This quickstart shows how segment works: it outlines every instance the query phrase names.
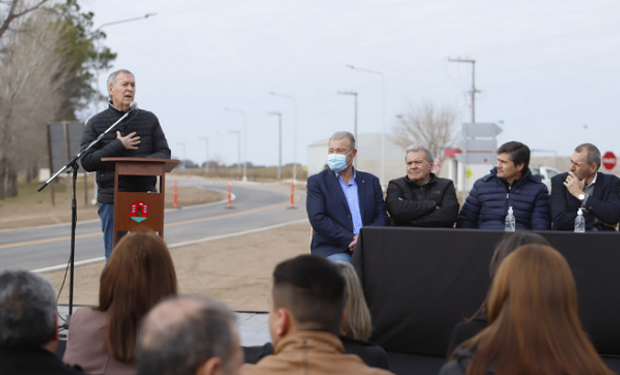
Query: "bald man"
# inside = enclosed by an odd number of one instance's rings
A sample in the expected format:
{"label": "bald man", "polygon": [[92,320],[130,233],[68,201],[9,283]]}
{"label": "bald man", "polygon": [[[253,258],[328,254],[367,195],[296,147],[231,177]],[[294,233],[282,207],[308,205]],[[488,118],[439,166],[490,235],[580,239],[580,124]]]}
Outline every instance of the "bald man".
{"label": "bald man", "polygon": [[243,356],[235,323],[235,316],[225,305],[208,297],[193,295],[175,297],[163,300],[148,313],[143,322],[138,339],[136,357],[138,373],[145,375],[209,375],[214,374],[237,375],[243,360]]}

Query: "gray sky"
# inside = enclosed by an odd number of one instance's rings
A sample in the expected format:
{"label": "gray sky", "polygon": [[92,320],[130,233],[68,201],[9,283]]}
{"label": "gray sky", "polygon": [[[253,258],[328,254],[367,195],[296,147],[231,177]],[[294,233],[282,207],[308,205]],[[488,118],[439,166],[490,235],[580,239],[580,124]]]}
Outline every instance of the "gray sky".
{"label": "gray sky", "polygon": [[[533,148],[554,150],[561,155],[570,155],[575,145],[587,141],[620,155],[620,73],[620,2],[611,0],[471,1],[400,1],[396,0],[356,1],[323,0],[303,1],[240,1],[82,0],[83,10],[95,12],[95,25],[155,13],[152,18],[102,28],[108,35],[105,44],[119,54],[114,67],[134,71],[137,82],[136,100],[140,107],[155,112],[162,124],[175,157],[182,157],[182,142],[186,146],[186,157],[200,163],[205,160],[205,141],[198,138],[209,137],[209,157],[229,164],[237,161],[237,139],[229,131],[242,129],[243,116],[222,109],[228,107],[247,111],[247,159],[255,164],[277,165],[277,116],[268,115],[269,110],[283,112],[283,162],[293,162],[293,101],[268,95],[269,90],[298,98],[297,161],[306,164],[308,145],[329,136],[337,130],[353,130],[354,97],[336,94],[340,89],[359,92],[358,133],[381,132],[382,123],[382,89],[380,76],[348,69],[345,64],[382,72],[386,78],[386,130],[391,133],[396,115],[404,113],[409,103],[416,105],[426,101],[455,108],[461,114],[458,123],[470,121],[471,64],[447,63],[448,56],[476,59],[476,88],[482,91],[476,98],[476,122],[504,122],[499,142],[518,140]],[[101,73],[102,89],[109,72]]]}

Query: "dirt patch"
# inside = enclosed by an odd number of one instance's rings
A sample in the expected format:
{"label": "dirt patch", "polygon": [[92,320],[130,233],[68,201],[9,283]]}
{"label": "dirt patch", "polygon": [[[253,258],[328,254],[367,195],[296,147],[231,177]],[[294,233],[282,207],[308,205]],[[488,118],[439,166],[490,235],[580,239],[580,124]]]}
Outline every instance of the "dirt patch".
{"label": "dirt patch", "polygon": [[[301,223],[282,227],[266,231],[170,249],[174,262],[179,284],[180,293],[192,293],[208,295],[222,301],[235,311],[268,311],[268,298],[271,286],[272,273],[275,265],[282,261],[309,251],[310,229],[309,223]],[[74,305],[96,305],[98,301],[100,275],[105,263],[101,262],[75,268]],[[57,291],[61,285],[65,270],[44,274],[51,279]],[[68,304],[68,278],[58,304]]]}
{"label": "dirt patch", "polygon": [[[70,200],[65,188],[61,186],[55,194],[55,206],[52,205],[51,193],[46,191],[33,194],[24,193],[25,197],[10,200],[0,201],[0,229],[12,229],[71,222],[71,209]],[[178,203],[179,207],[208,203],[226,199],[226,194],[210,190],[188,187],[178,187]],[[83,190],[77,194],[78,217],[79,221],[98,219],[97,210],[98,206],[85,203]],[[165,208],[172,208],[174,193],[172,187],[166,187]]]}

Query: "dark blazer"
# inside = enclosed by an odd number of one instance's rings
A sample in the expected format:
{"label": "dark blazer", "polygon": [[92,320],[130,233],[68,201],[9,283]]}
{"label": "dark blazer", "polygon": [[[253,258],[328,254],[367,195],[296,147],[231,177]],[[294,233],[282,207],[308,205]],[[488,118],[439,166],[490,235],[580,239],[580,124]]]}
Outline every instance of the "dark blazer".
{"label": "dark blazer", "polygon": [[[334,171],[327,169],[308,178],[306,207],[309,220],[315,232],[311,244],[311,251],[326,256],[347,251],[349,245],[353,240],[353,223],[346,198]],[[378,178],[369,173],[356,171],[356,178],[362,225],[386,226],[388,222],[385,203],[383,198],[383,194]]]}
{"label": "dark blazer", "polygon": [[85,374],[77,369],[68,367],[54,354],[43,348],[30,348],[16,349],[0,348],[0,373],[4,375],[31,375],[35,374],[40,375],[81,375]]}
{"label": "dark blazer", "polygon": [[459,322],[452,331],[449,343],[447,354],[447,359],[449,359],[452,353],[457,346],[478,334],[488,326],[488,318],[485,316],[481,317],[474,318],[468,321]]}
{"label": "dark blazer", "polygon": [[[620,178],[613,175],[597,172],[597,178],[592,196],[588,197],[585,208],[584,217],[586,221],[586,229],[591,230],[594,224],[594,217],[605,223],[615,225],[620,219]],[[554,176],[551,180],[552,184],[550,203],[554,230],[574,230],[574,223],[579,207],[581,207],[581,202],[571,194],[563,184],[567,177],[568,172]],[[615,229],[599,223],[596,227],[600,231],[609,230],[611,231]]]}

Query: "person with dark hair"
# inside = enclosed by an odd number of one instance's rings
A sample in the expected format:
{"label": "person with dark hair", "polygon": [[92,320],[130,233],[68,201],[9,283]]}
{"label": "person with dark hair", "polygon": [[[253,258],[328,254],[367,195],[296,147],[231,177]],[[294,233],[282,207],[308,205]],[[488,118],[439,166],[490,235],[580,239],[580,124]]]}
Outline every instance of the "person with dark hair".
{"label": "person with dark hair", "polygon": [[601,154],[598,148],[592,144],[586,143],[578,146],[573,153],[570,161],[571,165],[569,171],[555,176],[551,179],[552,185],[550,204],[554,230],[574,230],[575,219],[580,208],[585,219],[586,231],[613,231],[620,220],[620,178],[614,175],[598,172],[601,164]]}
{"label": "person with dark hair", "polygon": [[363,226],[384,226],[388,224],[388,219],[382,190],[378,178],[369,173],[358,171],[353,166],[353,161],[357,154],[354,135],[345,131],[333,134],[328,143],[328,154],[327,163],[330,168],[308,178],[306,207],[309,220],[314,232],[311,243],[311,252],[323,255],[333,261],[341,261],[350,262],[357,243],[360,230]]}
{"label": "person with dark hair", "polygon": [[[527,244],[534,244],[550,246],[549,242],[541,235],[527,231],[518,231],[505,234],[495,248],[489,266],[490,281],[493,280],[500,264],[506,257],[516,249]],[[487,298],[485,298],[482,304],[472,317],[467,320],[456,325],[451,335],[447,354],[449,358],[456,346],[461,343],[474,336],[487,327],[488,323],[487,308]]]}
{"label": "person with dark hair", "polygon": [[453,354],[450,361],[440,369],[439,375],[480,375],[491,374],[518,375],[522,374],[611,375],[612,371],[606,366],[585,334],[579,318],[576,286],[569,264],[559,252],[549,246],[530,244],[518,248],[501,262],[489,292],[487,306],[489,326],[477,335],[460,345]]}
{"label": "person with dark hair", "polygon": [[440,227],[453,228],[458,214],[459,204],[457,199],[453,181],[449,179],[437,177],[431,171],[434,164],[434,160],[432,152],[426,148],[412,144],[405,150],[406,176],[389,181],[386,198],[387,209],[394,225],[401,226],[424,227]]}
{"label": "person with dark hair", "polygon": [[63,359],[67,364],[77,364],[90,374],[112,374],[119,375],[136,373],[135,360],[136,342],[140,321],[162,298],[177,294],[177,279],[171,256],[165,243],[161,237],[152,232],[132,232],[121,239],[100,276],[99,306],[81,308],[74,312],[70,322],[67,346]]}
{"label": "person with dark hair", "polygon": [[[132,109],[130,104],[134,101],[136,88],[134,74],[126,70],[119,70],[112,73],[108,79],[108,90],[110,97],[108,108],[89,119],[85,127],[81,142],[80,149],[84,149],[95,140],[126,113],[130,112],[127,118],[116,127],[116,131],[110,131],[98,143],[82,155],[81,162],[85,170],[91,172],[96,171],[97,193],[97,200],[99,204],[98,212],[101,220],[104,237],[105,256],[107,262],[113,249],[114,232],[114,171],[105,169],[101,157],[122,157],[161,158],[168,159],[172,156],[164,134],[157,118],[153,113],[140,109]],[[156,191],[156,177],[150,176],[120,176],[118,190],[123,191],[143,192]]]}
{"label": "person with dark hair", "polygon": [[[360,281],[354,268],[350,263],[344,262],[335,262],[336,266],[343,277],[345,281],[345,318],[341,326],[339,333],[339,337],[343,344],[346,353],[358,355],[368,366],[388,369],[387,355],[384,349],[380,346],[367,341],[370,337],[372,332],[372,322],[370,312],[365,299]],[[274,352],[272,343],[267,343],[262,347],[258,356],[259,360],[268,355],[273,355]]]}
{"label": "person with dark hair", "polygon": [[208,297],[193,295],[166,298],[155,306],[146,316],[140,329],[136,352],[138,374],[149,375],[212,375],[217,374],[230,375],[237,374],[243,361],[243,355],[239,342],[239,337],[235,323],[235,316],[225,305]]}
{"label": "person with dark hair", "polygon": [[0,275],[0,373],[9,375],[29,375],[33,374],[48,375],[75,375],[83,373],[70,368],[64,365],[55,354],[59,339],[58,330],[56,295],[53,287],[48,279],[40,275],[26,271],[6,271]]}
{"label": "person with dark hair", "polygon": [[309,373],[318,375],[327,374],[391,374],[385,370],[369,367],[356,355],[345,354],[343,345],[338,336],[344,316],[345,298],[345,281],[335,265],[323,257],[316,255],[303,255],[277,264],[273,274],[273,288],[270,302],[269,325],[270,333],[276,354],[262,358],[256,365],[245,364],[242,368],[242,374],[248,375],[257,374],[270,374]]}
{"label": "person with dark hair", "polygon": [[550,214],[548,188],[541,181],[539,176],[534,176],[529,169],[530,150],[527,146],[519,142],[512,141],[504,144],[497,150],[498,157],[496,166],[485,176],[476,181],[458,216],[456,228],[504,229],[506,216],[511,206],[516,222],[516,229],[537,230],[549,230],[551,221]]}

